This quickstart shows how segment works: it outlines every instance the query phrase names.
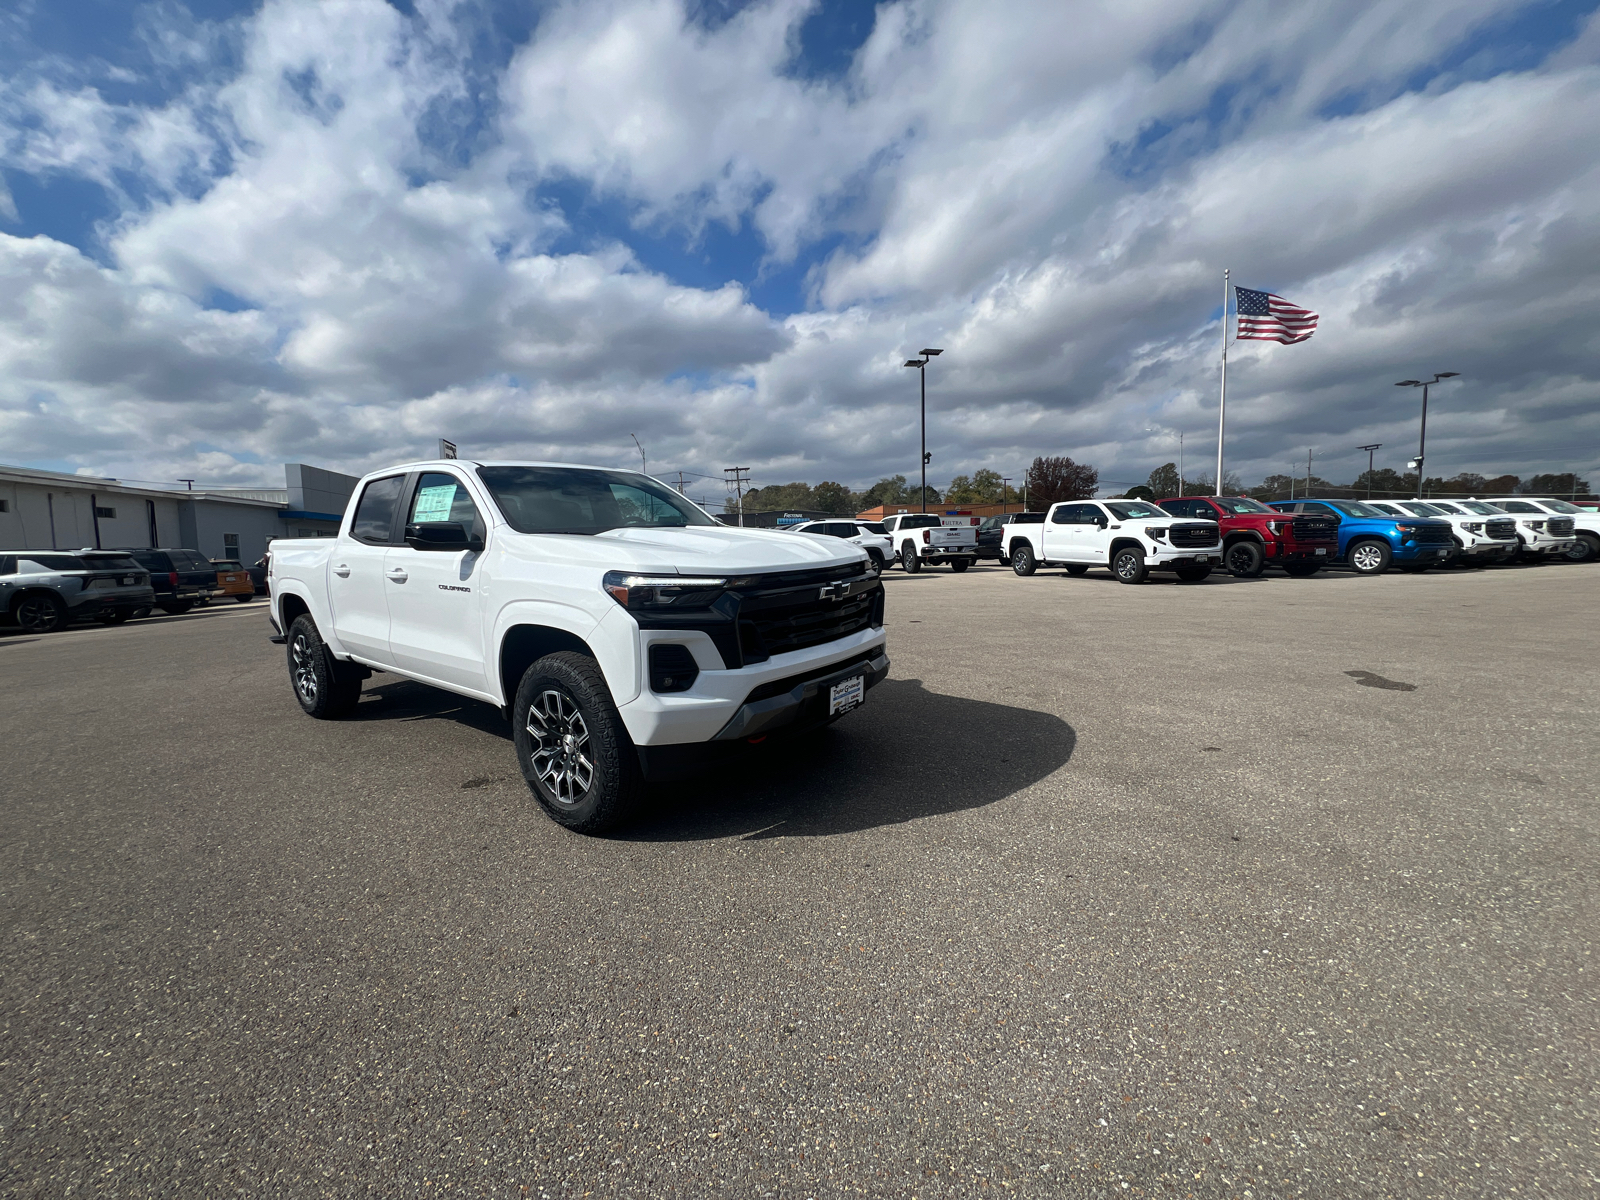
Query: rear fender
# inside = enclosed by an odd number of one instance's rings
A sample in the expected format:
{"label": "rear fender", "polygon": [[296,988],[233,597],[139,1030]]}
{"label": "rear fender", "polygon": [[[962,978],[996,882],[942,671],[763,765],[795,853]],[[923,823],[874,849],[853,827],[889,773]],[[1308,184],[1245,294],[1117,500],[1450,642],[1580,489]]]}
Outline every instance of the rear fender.
{"label": "rear fender", "polygon": [[283,634],[287,635],[294,620],[303,613],[310,615],[324,644],[337,659],[347,657],[347,652],[338,640],[333,627],[332,614],[324,599],[318,599],[302,580],[278,578],[270,596],[271,614]]}

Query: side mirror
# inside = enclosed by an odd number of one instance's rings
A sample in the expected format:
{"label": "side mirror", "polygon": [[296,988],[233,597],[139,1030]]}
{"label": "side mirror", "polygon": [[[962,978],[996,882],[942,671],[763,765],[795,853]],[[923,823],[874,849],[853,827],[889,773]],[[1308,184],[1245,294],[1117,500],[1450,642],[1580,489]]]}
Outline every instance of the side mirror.
{"label": "side mirror", "polygon": [[426,522],[422,523],[408,523],[405,528],[405,542],[410,548],[421,551],[456,552],[465,550],[477,552],[485,548],[482,538],[476,535],[469,535],[465,527],[459,522]]}
{"label": "side mirror", "polygon": [[1106,529],[1109,523],[1108,518],[1103,515],[1098,515],[1095,520],[1095,524],[1102,529]]}

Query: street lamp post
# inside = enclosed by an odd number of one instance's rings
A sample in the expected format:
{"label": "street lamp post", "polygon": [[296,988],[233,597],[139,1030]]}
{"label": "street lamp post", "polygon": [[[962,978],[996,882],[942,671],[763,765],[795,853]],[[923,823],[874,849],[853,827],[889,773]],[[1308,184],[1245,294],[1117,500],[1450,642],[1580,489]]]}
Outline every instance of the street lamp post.
{"label": "street lamp post", "polygon": [[1395,386],[1419,386],[1423,388],[1423,396],[1419,442],[1419,451],[1413,464],[1418,473],[1417,500],[1423,500],[1424,459],[1428,389],[1434,384],[1449,378],[1457,377],[1460,373],[1452,372],[1441,372],[1435,374],[1434,378],[1427,381],[1413,380],[1399,381]]}
{"label": "street lamp post", "polygon": [[925,514],[927,510],[926,497],[927,488],[926,477],[926,469],[930,456],[926,449],[926,380],[925,369],[932,357],[942,354],[942,349],[934,349],[924,348],[921,352],[922,358],[907,360],[903,365],[908,368],[915,368],[919,370],[921,399],[920,416],[921,438],[921,511]]}
{"label": "street lamp post", "polygon": [[1357,450],[1363,450],[1369,453],[1368,490],[1368,498],[1370,501],[1372,494],[1373,458],[1376,449],[1381,448],[1381,443],[1359,446]]}

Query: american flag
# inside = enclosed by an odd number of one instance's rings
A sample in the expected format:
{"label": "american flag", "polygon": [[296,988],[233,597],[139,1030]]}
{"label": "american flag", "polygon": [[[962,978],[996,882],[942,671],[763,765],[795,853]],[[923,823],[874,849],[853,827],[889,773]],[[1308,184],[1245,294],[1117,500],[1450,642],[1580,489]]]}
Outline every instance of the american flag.
{"label": "american flag", "polygon": [[1237,320],[1236,338],[1240,340],[1267,340],[1289,345],[1306,340],[1315,332],[1319,317],[1317,313],[1292,303],[1275,294],[1235,287]]}

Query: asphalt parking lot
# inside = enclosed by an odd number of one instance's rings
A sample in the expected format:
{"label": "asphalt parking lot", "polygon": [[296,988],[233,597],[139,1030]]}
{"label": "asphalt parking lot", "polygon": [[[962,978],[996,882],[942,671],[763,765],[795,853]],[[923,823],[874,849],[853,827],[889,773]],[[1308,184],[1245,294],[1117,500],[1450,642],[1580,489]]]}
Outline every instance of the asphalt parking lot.
{"label": "asphalt parking lot", "polygon": [[1549,568],[1121,586],[1104,574],[1019,578],[995,568],[888,575],[891,675],[859,712],[799,750],[671,790],[624,836],[584,840],[542,817],[518,776],[506,726],[490,708],[377,675],[352,721],[313,723],[297,710],[260,606],[0,642],[6,754],[0,884],[6,939],[0,977],[0,1190],[9,1195],[939,1196],[1593,1196],[1600,1170],[1595,1007],[1597,642],[1590,632],[1600,568]]}

